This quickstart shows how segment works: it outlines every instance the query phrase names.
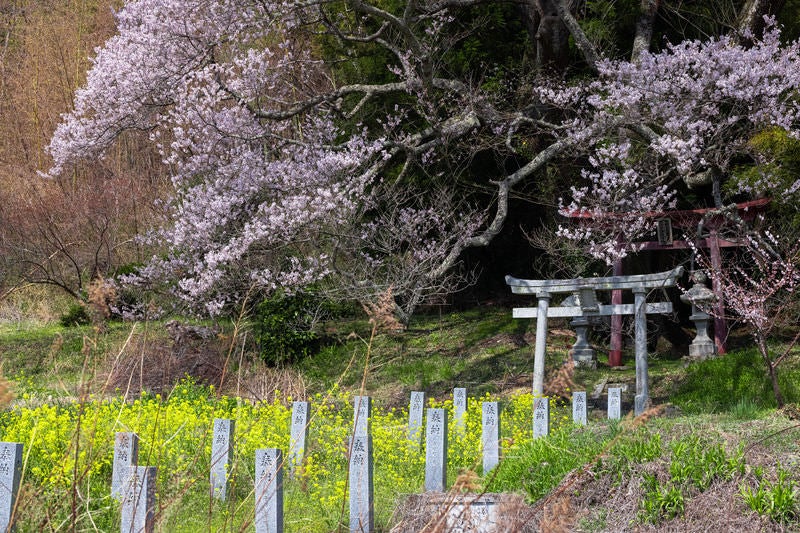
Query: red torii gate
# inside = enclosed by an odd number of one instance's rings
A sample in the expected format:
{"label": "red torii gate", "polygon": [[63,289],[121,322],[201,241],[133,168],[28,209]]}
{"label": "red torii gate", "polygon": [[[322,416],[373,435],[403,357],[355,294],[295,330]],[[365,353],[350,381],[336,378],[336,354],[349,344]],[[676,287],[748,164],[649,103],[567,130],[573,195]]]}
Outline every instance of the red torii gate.
{"label": "red torii gate", "polygon": [[[691,249],[688,240],[672,240],[672,228],[689,229],[697,229],[699,223],[703,221],[703,229],[708,230],[708,236],[691,241],[697,248],[708,248],[713,269],[721,270],[722,266],[721,249],[741,246],[740,242],[732,241],[719,236],[719,231],[728,220],[723,214],[714,212],[719,208],[703,208],[699,209],[643,213],[642,216],[653,220],[658,230],[659,241],[641,241],[636,243],[635,251],[649,251]],[[717,298],[714,320],[714,343],[718,354],[726,353],[727,323],[724,317],[724,301],[722,289],[718,281],[713,279],[712,289]],[[609,353],[609,366],[621,366],[622,340],[622,315],[612,315],[611,320],[611,345]],[[736,204],[737,215],[743,220],[749,222],[766,209],[771,200],[766,198]],[[594,218],[589,213],[577,212],[567,215],[578,222]],[[613,276],[623,276],[622,260],[616,260],[613,266]],[[612,304],[622,304],[622,291],[612,291]]]}

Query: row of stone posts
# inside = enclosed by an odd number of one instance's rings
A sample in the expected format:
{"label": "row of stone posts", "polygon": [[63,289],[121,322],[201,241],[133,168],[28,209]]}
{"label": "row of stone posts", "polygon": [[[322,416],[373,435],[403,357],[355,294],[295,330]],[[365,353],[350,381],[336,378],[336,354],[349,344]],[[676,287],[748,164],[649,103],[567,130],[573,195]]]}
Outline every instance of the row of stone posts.
{"label": "row of stone posts", "polygon": [[[309,425],[310,402],[294,402],[292,408],[291,432],[288,455],[275,448],[257,449],[255,454],[255,529],[257,533],[283,533],[283,465],[288,465],[290,477],[303,460]],[[121,502],[121,529],[122,533],[154,531],[156,467],[138,465],[139,438],[135,432],[120,432],[115,435],[111,496]],[[369,532],[374,530],[372,438],[370,424],[372,402],[369,396],[355,396],[353,428],[349,442],[350,532]],[[425,472],[424,491],[447,491],[448,415],[446,408],[424,408],[425,398],[424,392],[411,392],[408,422],[408,438],[414,446],[421,446],[424,415],[425,453]],[[210,496],[223,501],[229,497],[235,421],[228,419],[214,419],[210,471]],[[6,530],[12,523],[21,472],[23,445],[19,443],[0,443],[0,530]],[[481,440],[483,451],[483,472],[487,473],[497,467],[502,456],[501,443],[500,406],[497,402],[481,402]],[[540,438],[549,434],[550,406],[548,397],[535,397],[533,413],[533,437]],[[462,435],[466,430],[467,397],[465,388],[455,388],[454,393],[453,428]],[[573,397],[573,421],[584,426],[587,420],[587,400],[585,392],[574,392]],[[618,419],[621,415],[621,388],[608,389],[608,419]]]}

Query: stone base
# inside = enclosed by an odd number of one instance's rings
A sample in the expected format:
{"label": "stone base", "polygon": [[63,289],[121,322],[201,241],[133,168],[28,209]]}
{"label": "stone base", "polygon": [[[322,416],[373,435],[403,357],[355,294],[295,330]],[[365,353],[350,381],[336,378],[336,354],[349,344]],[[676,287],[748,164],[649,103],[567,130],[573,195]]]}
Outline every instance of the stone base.
{"label": "stone base", "polygon": [[597,369],[597,359],[595,350],[590,348],[581,348],[577,349],[572,349],[570,353],[576,368],[584,368]]}
{"label": "stone base", "polygon": [[635,416],[639,416],[647,410],[650,406],[650,402],[648,397],[641,394],[636,394],[634,402],[634,412]]}
{"label": "stone base", "polygon": [[715,345],[714,345],[713,341],[707,342],[693,343],[689,345],[689,357],[693,359],[702,360],[716,355]]}
{"label": "stone base", "polygon": [[485,494],[429,493],[410,495],[395,514],[400,517],[400,522],[391,530],[406,533],[421,531],[440,531],[470,533],[501,533],[534,531],[532,527],[534,514],[533,508],[527,505],[520,495],[484,493]]}

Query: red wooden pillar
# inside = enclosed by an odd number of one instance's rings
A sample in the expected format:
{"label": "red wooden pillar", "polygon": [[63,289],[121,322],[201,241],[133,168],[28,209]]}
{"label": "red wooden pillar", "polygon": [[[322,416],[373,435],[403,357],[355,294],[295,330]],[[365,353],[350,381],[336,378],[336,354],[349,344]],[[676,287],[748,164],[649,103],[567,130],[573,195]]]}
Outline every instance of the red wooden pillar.
{"label": "red wooden pillar", "polygon": [[[623,319],[622,315],[611,315],[611,338],[609,354],[609,366],[613,367],[622,366],[622,323]],[[616,258],[613,264],[613,276],[621,276],[623,273],[622,258]],[[612,290],[612,304],[622,304],[622,290]]]}
{"label": "red wooden pillar", "polygon": [[[724,296],[721,285],[716,276],[712,276],[712,289],[717,299],[714,315],[714,338],[717,354],[726,354],[727,323],[724,316],[725,310]],[[710,253],[712,268],[717,272],[721,272],[722,268],[722,263],[720,247],[716,229],[711,229],[708,241],[708,245]]]}

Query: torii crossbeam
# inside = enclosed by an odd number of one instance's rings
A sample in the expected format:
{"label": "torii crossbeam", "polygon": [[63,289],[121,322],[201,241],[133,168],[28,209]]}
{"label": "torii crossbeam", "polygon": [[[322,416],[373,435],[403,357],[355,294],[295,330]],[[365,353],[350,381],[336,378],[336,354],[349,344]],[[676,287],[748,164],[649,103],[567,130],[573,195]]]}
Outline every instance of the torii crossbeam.
{"label": "torii crossbeam", "polygon": [[[535,294],[539,305],[535,308],[514,308],[514,318],[537,318],[537,325],[534,358],[533,395],[543,395],[543,390],[547,328],[547,317],[581,317],[619,315],[629,314],[635,316],[636,385],[635,412],[637,416],[643,412],[649,403],[646,314],[672,312],[672,302],[645,303],[648,290],[674,286],[677,280],[683,273],[683,266],[669,271],[652,274],[595,278],[581,278],[561,280],[527,280],[506,276],[506,281],[514,294]],[[597,290],[631,290],[634,294],[634,304],[624,304],[603,305],[598,303],[596,296]],[[579,305],[549,307],[552,294],[575,294]]]}

